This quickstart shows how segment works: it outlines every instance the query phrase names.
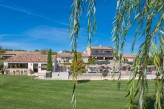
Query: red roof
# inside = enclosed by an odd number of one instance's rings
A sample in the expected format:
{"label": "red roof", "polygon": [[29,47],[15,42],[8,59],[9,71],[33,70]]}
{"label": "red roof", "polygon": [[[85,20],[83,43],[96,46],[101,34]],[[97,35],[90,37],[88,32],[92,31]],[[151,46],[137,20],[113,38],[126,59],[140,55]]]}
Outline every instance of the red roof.
{"label": "red roof", "polygon": [[[29,55],[25,54],[27,55],[17,55],[9,58],[4,61],[7,62],[47,62],[47,55],[36,55],[32,54],[34,55],[28,54]],[[55,55],[52,55],[52,61],[53,63],[56,57]]]}
{"label": "red roof", "polygon": [[123,54],[122,57],[125,58],[135,58],[136,56],[132,54]]}
{"label": "red roof", "polygon": [[40,52],[28,51],[4,51],[6,52],[2,53],[2,55],[11,54],[12,55],[16,55],[29,54],[43,54]]}

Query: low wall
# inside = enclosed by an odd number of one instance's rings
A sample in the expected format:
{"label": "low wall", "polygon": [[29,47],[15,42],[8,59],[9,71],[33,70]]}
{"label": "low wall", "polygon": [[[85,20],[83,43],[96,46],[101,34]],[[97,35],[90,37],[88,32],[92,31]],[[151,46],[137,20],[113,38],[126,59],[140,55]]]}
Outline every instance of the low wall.
{"label": "low wall", "polygon": [[[119,73],[113,73],[115,74],[109,73],[108,74],[106,77],[103,77],[101,73],[80,73],[82,74],[78,75],[77,79],[80,80],[118,80],[119,76],[120,76]],[[122,75],[121,73],[121,78],[119,79],[124,80],[128,80],[132,78],[132,73],[123,73]],[[155,79],[156,77],[156,75],[152,74],[147,74],[146,77],[148,79]],[[69,80],[72,80],[73,79],[72,76],[69,76]],[[137,74],[136,79],[138,79],[138,75]]]}
{"label": "low wall", "polygon": [[52,79],[61,80],[68,80],[69,75],[68,72],[53,72],[52,75]]}

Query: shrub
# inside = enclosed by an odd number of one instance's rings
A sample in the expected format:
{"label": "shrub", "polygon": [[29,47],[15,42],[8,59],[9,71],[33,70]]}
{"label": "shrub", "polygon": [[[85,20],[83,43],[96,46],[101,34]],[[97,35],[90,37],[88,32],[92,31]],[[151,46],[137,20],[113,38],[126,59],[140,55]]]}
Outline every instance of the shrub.
{"label": "shrub", "polygon": [[95,64],[101,64],[99,65],[104,64],[110,64],[110,61],[105,60],[103,61],[95,61]]}
{"label": "shrub", "polygon": [[102,76],[105,77],[108,75],[108,70],[104,70],[103,72],[102,70]]}

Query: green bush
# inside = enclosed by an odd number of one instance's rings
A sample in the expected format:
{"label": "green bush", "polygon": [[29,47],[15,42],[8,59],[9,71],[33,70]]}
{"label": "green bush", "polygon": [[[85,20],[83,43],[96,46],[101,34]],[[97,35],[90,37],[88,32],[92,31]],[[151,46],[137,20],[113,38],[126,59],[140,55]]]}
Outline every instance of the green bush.
{"label": "green bush", "polygon": [[133,65],[133,62],[124,62],[130,65]]}
{"label": "green bush", "polygon": [[108,75],[108,70],[104,70],[103,72],[102,70],[102,76],[105,77]]}
{"label": "green bush", "polygon": [[4,69],[3,68],[3,64],[0,63],[0,70]]}
{"label": "green bush", "polygon": [[104,64],[110,64],[110,61],[105,60],[103,61],[95,61],[95,64],[101,64],[99,65]]}

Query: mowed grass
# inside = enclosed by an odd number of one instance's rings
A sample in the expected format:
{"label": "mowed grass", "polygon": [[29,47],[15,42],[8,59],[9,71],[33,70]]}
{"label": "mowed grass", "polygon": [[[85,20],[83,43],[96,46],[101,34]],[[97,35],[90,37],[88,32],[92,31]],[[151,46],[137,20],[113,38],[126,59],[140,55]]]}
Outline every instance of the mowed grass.
{"label": "mowed grass", "polygon": [[[71,109],[71,98],[73,83],[73,81],[50,80],[31,80],[31,77],[25,76],[14,76],[0,75],[0,109]],[[127,86],[127,81],[122,81],[121,88],[118,92],[117,89],[117,85],[118,81],[112,81],[104,80],[102,81],[89,81],[83,82],[78,84],[77,89],[77,109],[125,109],[127,105],[127,98],[125,98],[127,91],[125,90]],[[154,82],[150,80],[150,88],[151,92],[154,91],[152,83]]]}

